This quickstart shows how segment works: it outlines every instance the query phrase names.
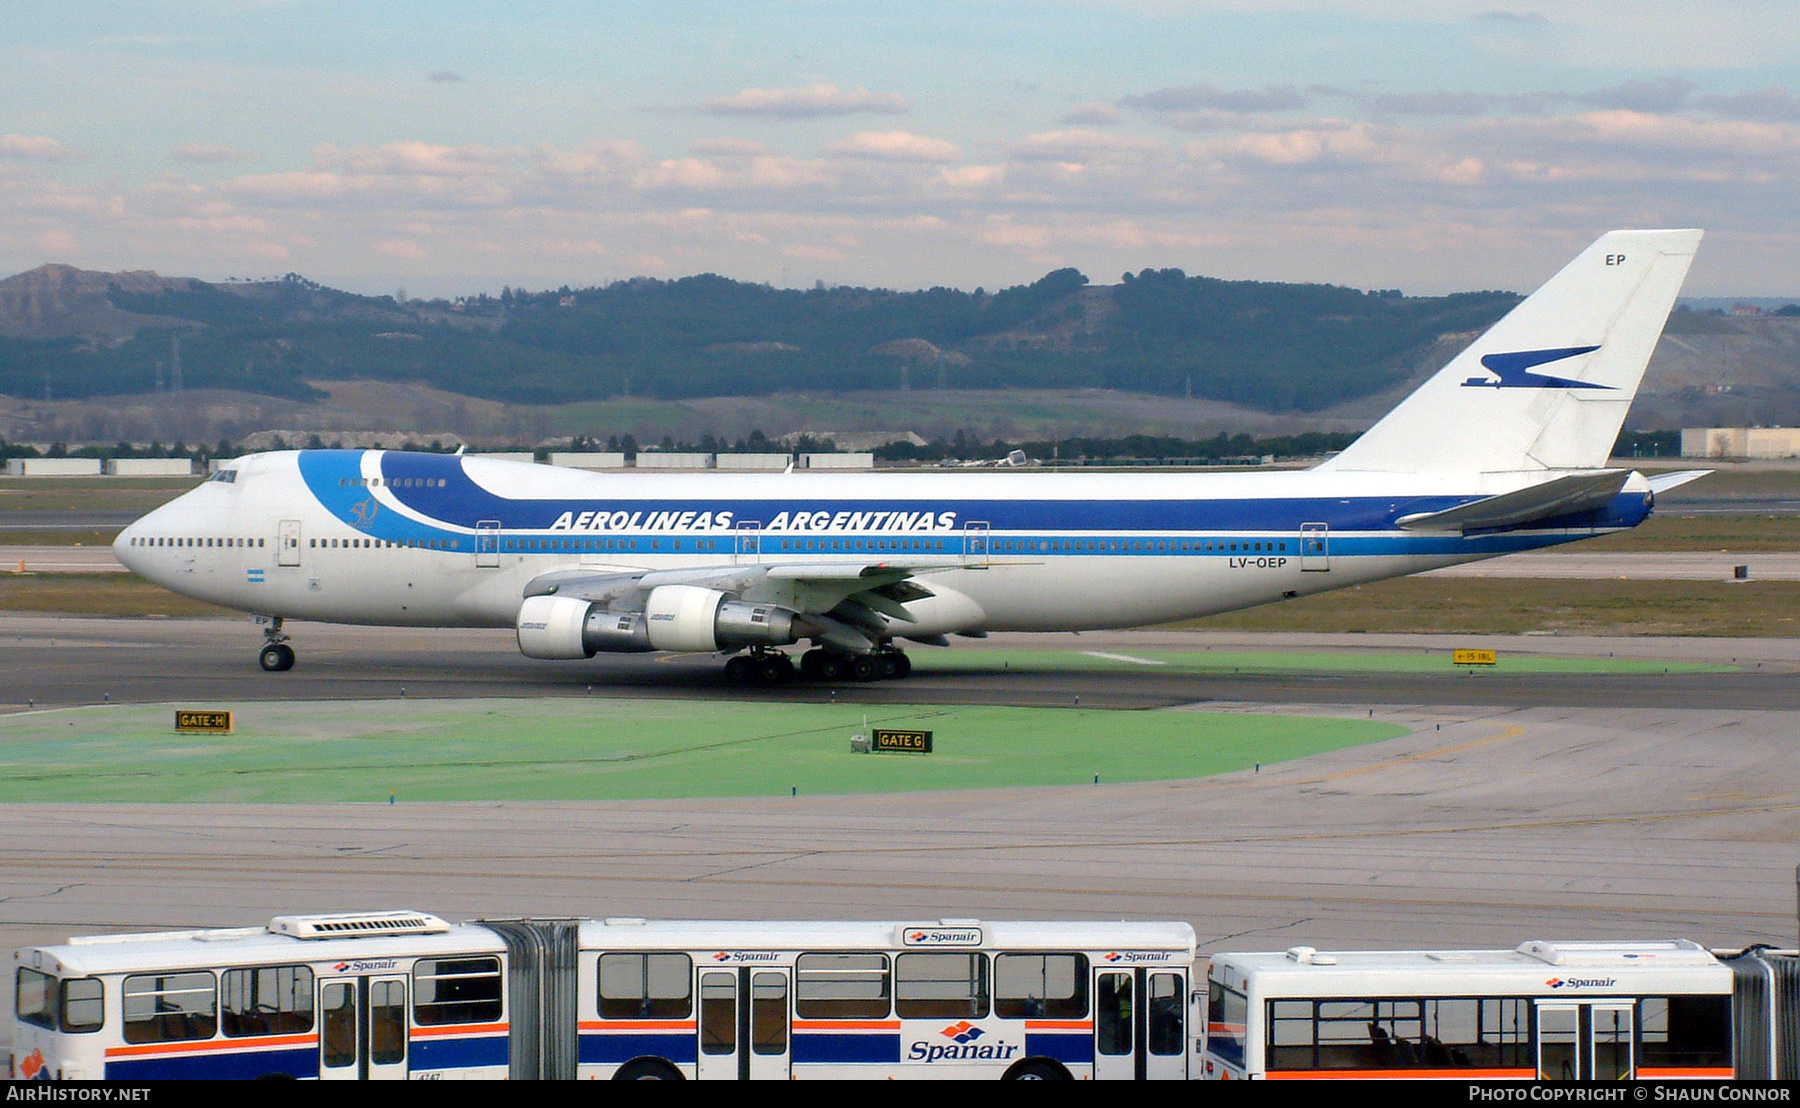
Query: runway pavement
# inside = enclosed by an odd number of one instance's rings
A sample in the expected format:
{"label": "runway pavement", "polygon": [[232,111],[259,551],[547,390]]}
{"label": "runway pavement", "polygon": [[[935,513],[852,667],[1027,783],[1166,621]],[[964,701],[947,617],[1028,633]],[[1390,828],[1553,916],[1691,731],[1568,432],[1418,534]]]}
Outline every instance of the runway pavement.
{"label": "runway pavement", "polygon": [[[279,912],[405,906],[457,917],[510,914],[793,917],[1021,916],[1189,919],[1209,948],[1518,944],[1528,938],[1685,937],[1716,945],[1795,941],[1793,872],[1800,838],[1800,787],[1791,753],[1800,718],[1800,650],[1789,640],[1549,640],[1526,636],[1504,649],[1585,655],[1634,653],[1677,660],[1738,660],[1739,673],[1518,678],[1399,675],[1177,677],[1146,668],[1039,674],[980,669],[835,690],[842,701],[878,699],[1135,707],[1181,704],[1196,710],[1314,712],[1398,721],[1411,731],[1398,739],[1216,779],[1084,788],[710,801],[282,806],[83,806],[55,802],[0,807],[0,946],[120,929],[256,923]],[[284,676],[254,669],[255,628],[230,622],[0,619],[0,706],[130,700],[212,705],[271,698],[315,700],[323,712],[347,698],[443,695],[744,697],[715,679],[716,661],[550,666],[521,659],[505,636],[297,626],[302,665]],[[1450,640],[1426,636],[1257,636],[1156,632],[1097,636],[998,636],[970,652],[1061,644],[1070,649],[1433,649]],[[779,695],[824,698],[834,689],[797,685]]]}

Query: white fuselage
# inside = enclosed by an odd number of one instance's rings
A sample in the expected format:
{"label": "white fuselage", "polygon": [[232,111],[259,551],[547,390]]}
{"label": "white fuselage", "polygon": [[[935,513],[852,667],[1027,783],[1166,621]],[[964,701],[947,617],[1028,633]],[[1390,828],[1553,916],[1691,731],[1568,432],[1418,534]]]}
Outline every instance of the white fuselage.
{"label": "white fuselage", "polygon": [[[114,545],[120,561],[135,573],[184,595],[272,617],[372,625],[467,627],[513,626],[528,583],[551,571],[628,572],[731,566],[906,565],[931,596],[906,603],[909,622],[892,621],[893,635],[916,636],[1010,630],[1068,631],[1143,625],[1189,618],[1566,541],[1635,525],[1649,510],[1648,488],[1636,474],[1607,510],[1526,530],[1474,535],[1408,532],[1394,520],[1511,491],[1544,479],[1544,473],[1410,475],[1306,471],[1128,474],[973,472],[726,474],[601,474],[497,460],[375,451],[310,451],[253,455],[126,529]],[[805,585],[768,582],[753,599],[805,608]]]}

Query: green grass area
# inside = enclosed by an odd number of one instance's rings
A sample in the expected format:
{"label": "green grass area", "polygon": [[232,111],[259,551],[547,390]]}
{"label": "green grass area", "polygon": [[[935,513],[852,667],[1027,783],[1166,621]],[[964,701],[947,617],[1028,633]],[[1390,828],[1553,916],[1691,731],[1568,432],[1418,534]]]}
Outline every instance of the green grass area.
{"label": "green grass area", "polygon": [[1658,512],[1632,530],[1587,540],[1557,549],[1568,552],[1681,552],[1698,551],[1732,553],[1787,551],[1800,550],[1800,517],[1772,515],[1680,515],[1677,508]]}
{"label": "green grass area", "polygon": [[1414,577],[1386,581],[1173,625],[1181,628],[1273,632],[1518,634],[1545,632],[1570,635],[1788,637],[1800,634],[1800,581],[1529,580],[1525,579]]}
{"label": "green grass area", "polygon": [[0,515],[15,510],[50,511],[75,511],[96,509],[149,511],[166,503],[201,483],[203,476],[183,478],[142,478],[120,477],[70,478],[0,478]]}
{"label": "green grass area", "polygon": [[240,613],[178,595],[128,573],[40,574],[6,572],[7,567],[0,565],[0,612],[135,617],[204,618],[242,618]]}
{"label": "green grass area", "polygon": [[[0,716],[0,802],[385,802],[391,793],[400,801],[551,800],[775,796],[1093,784],[1203,777],[1403,735],[1407,728],[1378,721],[1197,712],[890,706],[873,709],[810,705],[585,699],[576,701],[377,701],[331,704],[255,703],[236,707],[236,733],[224,736],[176,735],[172,706],[91,708]],[[848,737],[862,728],[867,725],[933,730],[936,750],[931,755],[851,754]]]}
{"label": "green grass area", "polygon": [[[1084,652],[1077,641],[1073,650],[1027,651],[969,649],[940,652],[911,650],[917,672],[1015,670],[1026,672],[1108,671],[1121,672],[1154,667],[1199,674],[1378,673],[1449,673],[1466,667],[1454,667],[1450,650],[1328,653],[1321,652],[1191,651],[1142,650],[1112,647]],[[1531,674],[1610,674],[1687,672],[1730,672],[1734,666],[1619,658],[1569,658],[1508,653],[1502,645],[1496,665],[1475,667],[1480,671]],[[1468,648],[1490,648],[1495,644],[1472,638]]]}

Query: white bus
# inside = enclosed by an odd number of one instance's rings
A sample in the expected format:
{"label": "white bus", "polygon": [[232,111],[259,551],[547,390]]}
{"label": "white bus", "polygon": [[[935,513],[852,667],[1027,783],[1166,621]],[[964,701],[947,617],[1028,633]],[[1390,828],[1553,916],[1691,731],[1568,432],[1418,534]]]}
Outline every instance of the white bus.
{"label": "white bus", "polygon": [[637,920],[490,920],[454,926],[422,912],[277,917],[266,927],[97,937],[17,951],[13,1076],[62,1079],[515,1077],[644,1079],[847,1078],[1177,1079],[1195,1076],[1200,1059],[1194,931],[1186,923],[890,922],[686,922]]}
{"label": "white bus", "polygon": [[328,1079],[408,1077],[505,1077],[508,1073],[507,955],[501,936],[483,926],[454,926],[426,913],[398,911],[345,915],[275,917],[266,927],[71,938],[66,944],[17,951],[13,1075],[20,1078],[141,1080],[283,1076]]}
{"label": "white bus", "polygon": [[1418,1078],[1592,1080],[1732,1077],[1733,973],[1709,952],[1692,942],[1532,942],[1511,950],[1327,952],[1299,946],[1281,953],[1214,954],[1209,972],[1203,1077],[1218,1079]]}
{"label": "white bus", "polygon": [[1185,1079],[1198,1064],[1199,1036],[1190,998],[1195,995],[1195,935],[1188,923],[940,922],[661,922],[615,919],[582,923],[579,938],[579,1076],[693,1078],[896,1078]]}

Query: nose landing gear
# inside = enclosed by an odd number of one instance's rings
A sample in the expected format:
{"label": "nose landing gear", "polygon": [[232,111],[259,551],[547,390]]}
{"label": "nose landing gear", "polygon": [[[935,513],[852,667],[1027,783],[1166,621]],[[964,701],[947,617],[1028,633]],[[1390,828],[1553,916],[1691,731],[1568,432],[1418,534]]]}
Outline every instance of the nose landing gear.
{"label": "nose landing gear", "polygon": [[265,644],[259,655],[259,664],[265,672],[284,672],[293,668],[296,660],[295,651],[287,644],[288,638],[282,631],[282,617],[274,617],[268,627],[264,629]]}

